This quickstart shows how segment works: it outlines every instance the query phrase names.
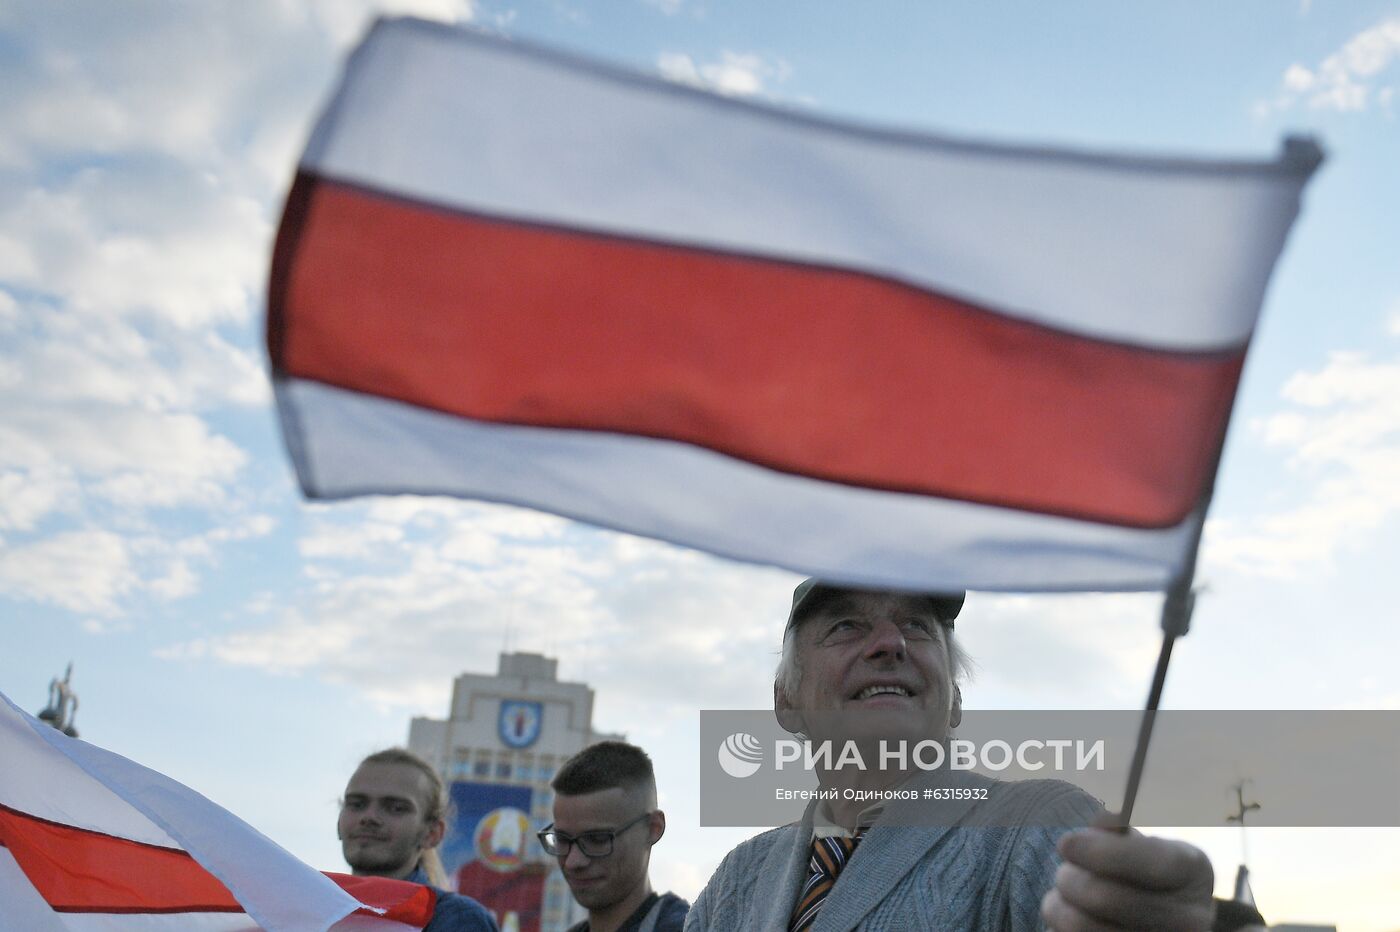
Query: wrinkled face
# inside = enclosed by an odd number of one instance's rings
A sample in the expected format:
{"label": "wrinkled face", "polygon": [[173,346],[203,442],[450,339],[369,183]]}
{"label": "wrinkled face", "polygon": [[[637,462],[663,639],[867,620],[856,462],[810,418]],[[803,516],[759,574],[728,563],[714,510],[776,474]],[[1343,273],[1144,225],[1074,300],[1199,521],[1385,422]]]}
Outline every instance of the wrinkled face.
{"label": "wrinkled face", "polygon": [[851,592],[828,598],[799,624],[796,647],[801,679],[793,696],[775,689],[775,708],[784,727],[818,741],[873,737],[916,740],[944,738],[960,717],[960,697],[953,688],[946,629],[925,600],[897,594]]}
{"label": "wrinkled face", "polygon": [[[577,902],[589,910],[603,909],[624,899],[640,885],[646,883],[651,845],[657,840],[664,829],[664,817],[658,812],[615,835],[612,854],[604,857],[589,858],[580,851],[577,845],[571,845],[566,855],[557,858],[566,880]],[[597,792],[577,795],[556,795],[553,810],[555,829],[573,838],[587,832],[616,830],[640,816],[647,808],[637,795],[621,788],[611,788]]]}
{"label": "wrinkled face", "polygon": [[355,874],[402,878],[410,874],[417,865],[423,850],[434,846],[442,837],[442,821],[428,822],[427,816],[432,786],[427,776],[411,765],[387,763],[365,763],[355,772],[346,788],[338,822],[338,831],[345,859]]}

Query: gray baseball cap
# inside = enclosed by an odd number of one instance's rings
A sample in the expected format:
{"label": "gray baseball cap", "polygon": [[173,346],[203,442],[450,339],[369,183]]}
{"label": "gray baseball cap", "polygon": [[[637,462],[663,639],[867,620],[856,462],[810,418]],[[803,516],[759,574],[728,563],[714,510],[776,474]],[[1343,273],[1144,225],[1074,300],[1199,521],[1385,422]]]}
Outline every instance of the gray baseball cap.
{"label": "gray baseball cap", "polygon": [[[826,582],[813,578],[807,578],[795,588],[786,628],[791,628],[816,609],[823,602],[833,596],[855,592],[878,591]],[[935,615],[942,624],[951,629],[965,601],[966,592],[901,592],[897,594],[926,599],[932,604]]]}

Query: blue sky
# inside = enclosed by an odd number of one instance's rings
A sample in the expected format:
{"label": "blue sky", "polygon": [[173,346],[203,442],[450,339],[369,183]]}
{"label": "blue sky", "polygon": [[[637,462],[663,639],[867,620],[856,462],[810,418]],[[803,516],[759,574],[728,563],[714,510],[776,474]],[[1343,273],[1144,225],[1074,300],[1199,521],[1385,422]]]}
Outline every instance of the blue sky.
{"label": "blue sky", "polygon": [[[691,896],[741,832],[695,828],[696,709],[764,707],[791,577],[518,510],[438,500],[381,499],[323,506],[302,503],[279,439],[260,342],[264,280],[277,214],[311,121],[375,3],[253,0],[237,4],[5,3],[0,14],[0,382],[0,690],[33,711],[45,702],[48,679],[74,660],[83,736],[190,783],[320,868],[339,867],[334,805],[348,771],[363,753],[405,739],[410,715],[444,715],[452,675],[492,669],[503,646],[558,655],[562,675],[597,687],[599,728],[625,731],[657,756],[672,830],[655,856],[657,882]],[[1395,555],[1400,549],[1400,184],[1397,180],[1400,3],[703,3],[692,0],[509,3],[426,0],[382,7],[458,21],[784,105],[959,136],[1209,156],[1272,156],[1286,132],[1316,133],[1329,152],[1272,284],[1239,398],[1199,572],[1210,589],[1174,662],[1165,704],[1180,708],[1398,708]],[[1127,708],[1140,704],[1155,651],[1155,601],[1148,596],[973,597],[960,632],[982,668],[967,701],[979,707]],[[1251,838],[1256,893],[1271,920],[1339,920],[1345,930],[1400,929],[1400,830],[1268,831]],[[1231,876],[1239,839],[1225,829],[1190,833]]]}

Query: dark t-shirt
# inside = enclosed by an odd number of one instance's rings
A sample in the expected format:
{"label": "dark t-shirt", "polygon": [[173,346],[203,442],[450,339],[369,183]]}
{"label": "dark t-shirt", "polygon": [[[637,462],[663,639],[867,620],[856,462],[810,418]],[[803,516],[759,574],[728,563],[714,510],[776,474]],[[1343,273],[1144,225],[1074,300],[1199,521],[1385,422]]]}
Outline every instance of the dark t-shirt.
{"label": "dark t-shirt", "polygon": [[[660,901],[661,907],[655,927],[655,932],[681,932],[690,904],[685,900],[671,893],[659,894],[652,892],[616,931],[618,932],[637,932],[651,909]],[[567,932],[590,932],[589,922],[585,920],[570,928]]]}

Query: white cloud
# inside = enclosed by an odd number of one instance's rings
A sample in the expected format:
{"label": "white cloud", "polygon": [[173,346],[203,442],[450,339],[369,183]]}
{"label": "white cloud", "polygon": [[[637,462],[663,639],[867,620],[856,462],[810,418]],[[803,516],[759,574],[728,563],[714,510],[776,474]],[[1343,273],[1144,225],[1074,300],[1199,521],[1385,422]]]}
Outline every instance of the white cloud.
{"label": "white cloud", "polygon": [[140,584],[125,538],[110,532],[89,530],[63,533],[25,545],[7,547],[0,551],[0,592],[10,597],[51,604],[77,612],[111,614],[116,612],[118,600]]}
{"label": "white cloud", "polygon": [[[10,56],[0,72],[7,93],[0,101],[0,120],[6,128],[0,164],[32,166],[47,156],[78,151],[106,155],[159,154],[237,174],[245,158],[296,125],[301,136],[307,114],[332,78],[338,57],[361,36],[375,14],[410,14],[443,21],[472,20],[475,6],[470,0],[248,0],[234,4],[159,3],[121,10],[102,0],[75,0],[60,7],[32,6],[22,13],[0,9],[0,26],[25,46],[26,54]],[[260,182],[286,178],[288,163]],[[257,50],[257,67],[250,67],[250,50]]]}
{"label": "white cloud", "polygon": [[[570,526],[568,520],[539,512],[456,499],[410,496],[369,497],[359,508],[343,504],[333,509],[315,508],[310,512],[318,517],[298,542],[301,555],[309,559],[349,560],[409,554],[412,550],[394,547],[410,533],[433,534],[436,558],[450,563],[495,564],[504,544],[544,541],[561,538]],[[329,568],[312,564],[308,575],[318,576]],[[542,559],[543,550],[535,558]]]}
{"label": "white cloud", "polygon": [[1152,594],[1108,594],[1009,596],[977,593],[970,597],[965,611],[969,624],[958,626],[964,646],[978,665],[973,682],[963,688],[967,708],[989,708],[987,696],[997,696],[1017,707],[1057,701],[1070,705],[1091,701],[1104,708],[1139,702],[1142,681],[1151,667],[1158,645],[1154,633],[1160,613],[1160,597]]}
{"label": "white cloud", "polygon": [[263,514],[246,515],[237,521],[223,523],[203,535],[203,539],[213,542],[241,541],[266,536],[273,531],[277,523],[273,517]]}
{"label": "white cloud", "polygon": [[1287,109],[1301,103],[1311,108],[1349,112],[1365,111],[1373,100],[1383,107],[1389,106],[1394,94],[1393,86],[1377,86],[1383,76],[1400,57],[1400,17],[1392,17],[1355,35],[1339,49],[1311,68],[1301,63],[1293,63],[1285,70],[1280,83],[1280,90],[1273,100],[1261,103],[1256,109],[1261,115]]}
{"label": "white cloud", "polygon": [[718,61],[699,63],[685,53],[662,52],[658,57],[657,64],[663,76],[677,82],[705,87],[730,96],[751,96],[772,93],[772,84],[785,82],[791,75],[791,66],[783,59],[752,53],[723,51]]}
{"label": "white cloud", "polygon": [[72,507],[78,499],[80,493],[70,471],[61,466],[39,466],[31,468],[0,470],[0,530],[31,531],[41,519],[52,512]]}
{"label": "white cloud", "polygon": [[248,319],[260,293],[272,229],[261,202],[228,187],[195,166],[118,166],[85,169],[70,178],[33,186],[9,204],[0,204],[0,279],[58,299],[71,311],[87,316],[140,315],[190,328]]}
{"label": "white cloud", "polygon": [[[599,689],[598,726],[633,731],[648,719],[681,713],[723,697],[730,708],[767,708],[793,577],[786,573],[725,563],[704,555],[633,536],[587,530],[553,517],[520,509],[405,496],[315,510],[301,547],[310,558],[305,588],[280,615],[267,616],[265,600],[242,616],[259,620],[237,630],[170,646],[162,654],[174,658],[203,657],[288,675],[310,676],[353,686],[380,705],[439,713],[454,676],[466,670],[489,671],[504,646],[564,658],[561,677],[589,682]],[[985,666],[969,692],[969,704],[1040,701],[1046,693],[1081,698],[1085,681],[1095,683],[1100,703],[1135,703],[1154,651],[1158,601],[1150,595],[1022,598],[977,596],[968,611],[977,619],[964,640]]]}
{"label": "white cloud", "polygon": [[[426,527],[437,526],[443,521],[463,516],[473,507],[460,499],[427,496],[404,495],[400,496],[371,497],[364,500],[365,513],[368,520],[404,525],[414,525]],[[342,511],[342,506],[326,506]]]}
{"label": "white cloud", "polygon": [[[225,5],[157,4],[134,10],[91,0],[58,8],[34,7],[7,30],[24,51],[0,64],[0,82],[8,89],[0,104],[6,140],[0,146],[0,165],[28,171],[43,163],[84,166],[96,162],[122,171],[141,161],[152,167],[197,166],[224,185],[263,201],[288,178],[297,137],[302,136],[309,109],[331,77],[333,45],[299,5],[260,0]],[[283,159],[271,172],[265,157],[271,140],[283,141]],[[179,211],[179,198],[152,204]],[[249,49],[257,49],[260,68],[249,67]]]}
{"label": "white cloud", "polygon": [[684,4],[684,0],[644,0],[645,4],[658,10],[668,16],[673,16],[680,12]]}
{"label": "white cloud", "polygon": [[[320,560],[309,564],[307,587],[294,606],[274,622],[166,648],[165,657],[211,656],[224,662],[354,684],[376,702],[405,707],[436,707],[444,702],[452,677],[467,669],[493,669],[496,651],[506,646],[569,658],[562,676],[609,682],[607,715],[631,716],[643,701],[652,708],[692,707],[703,696],[722,694],[766,702],[790,580],[774,571],[732,567],[694,553],[628,537],[584,530],[554,518],[509,508],[437,501],[417,512],[395,499],[382,499],[365,508],[381,518],[396,511],[404,522],[334,520],[322,512],[301,545]],[[342,547],[331,543],[338,534],[348,542]]]}
{"label": "white cloud", "polygon": [[82,619],[80,626],[86,633],[97,635],[104,635],[130,631],[133,627],[130,621],[110,618],[90,618]]}
{"label": "white cloud", "polygon": [[316,527],[312,532],[298,540],[299,553],[306,559],[365,559],[371,557],[380,546],[395,543],[403,538],[403,530],[397,526],[371,522],[349,527],[341,523],[331,523],[327,522]]}
{"label": "white cloud", "polygon": [[59,411],[38,407],[9,411],[0,427],[0,463],[29,469],[57,465],[91,481],[90,493],[123,506],[134,507],[217,504],[226,498],[226,484],[235,478],[248,456],[228,439],[210,432],[205,422],[191,415],[158,413],[113,406],[70,406]]}
{"label": "white cloud", "polygon": [[[297,4],[252,0],[225,6],[166,4],[122,10],[98,1],[0,12],[0,30],[16,52],[0,59],[0,119],[6,130],[0,146],[0,279],[0,331],[0,528],[10,533],[5,594],[79,611],[110,615],[137,598],[178,599],[198,591],[200,567],[231,541],[270,532],[270,518],[237,514],[248,454],[206,418],[219,408],[268,405],[270,394],[261,355],[251,344],[251,316],[261,302],[277,194],[289,176],[314,103],[334,74],[333,42]],[[75,583],[63,579],[63,558],[84,548],[71,565],[86,568]],[[258,49],[260,67],[249,67],[249,49]],[[200,532],[211,511],[217,527]],[[151,516],[149,509],[190,508]]]}
{"label": "white cloud", "polygon": [[684,53],[663,52],[658,56],[657,65],[663,76],[677,82],[695,85],[702,85],[703,81],[699,68],[691,56]]}
{"label": "white cloud", "polygon": [[0,355],[0,392],[9,392],[31,404],[103,403],[152,410],[190,411],[230,404],[255,406],[270,403],[270,385],[260,358],[230,343],[215,330],[189,331],[169,326],[137,326],[128,321],[34,306],[27,309],[33,324],[28,331],[9,340]]}
{"label": "white cloud", "polygon": [[1288,91],[1301,92],[1309,90],[1316,82],[1315,76],[1307,68],[1295,63],[1287,68],[1283,77],[1283,85]]}
{"label": "white cloud", "polygon": [[314,0],[309,6],[319,26],[329,33],[336,46],[344,47],[359,39],[375,15],[410,15],[446,22],[468,22],[476,17],[476,3],[472,0]]}
{"label": "white cloud", "polygon": [[176,559],[169,563],[165,572],[148,583],[148,588],[152,594],[164,600],[174,600],[194,594],[198,589],[198,579],[186,559]]}
{"label": "white cloud", "polygon": [[1281,392],[1290,407],[1251,426],[1264,442],[1284,452],[1289,469],[1311,484],[1307,498],[1295,506],[1273,514],[1210,522],[1205,539],[1205,559],[1219,566],[1268,577],[1291,578],[1307,565],[1328,565],[1348,546],[1359,546],[1368,535],[1400,516],[1400,385],[1400,356],[1381,362],[1359,353],[1334,353],[1323,369],[1293,375]]}
{"label": "white cloud", "polygon": [[[0,527],[31,533],[60,512],[90,523],[86,508],[111,503],[129,510],[176,506],[222,507],[243,471],[248,455],[205,418],[222,407],[267,405],[271,397],[261,355],[249,342],[251,317],[261,303],[275,213],[312,115],[335,75],[340,55],[378,11],[465,21],[475,13],[469,0],[319,0],[313,4],[267,0],[228,5],[161,4],[122,11],[99,0],[78,0],[62,8],[0,9],[0,29],[16,51],[0,60],[0,121],[6,128],[0,147],[0,278],[8,287],[0,295],[0,487]],[[188,592],[190,576],[166,567],[161,592]],[[257,49],[258,67],[250,67],[249,49]]]}
{"label": "white cloud", "polygon": [[59,532],[24,543],[11,543],[0,551],[0,596],[52,605],[72,611],[104,616],[104,620],[89,620],[88,629],[112,630],[110,619],[122,615],[132,599],[148,596],[164,602],[187,597],[200,589],[196,565],[215,563],[219,545],[269,534],[275,524],[269,516],[255,514],[232,518],[213,530],[180,538],[145,532],[131,536],[94,528]]}
{"label": "white cloud", "polygon": [[84,500],[108,500],[130,508],[179,505],[215,505],[225,499],[225,486],[239,475],[248,456],[228,439],[215,433],[193,410],[228,405],[266,404],[270,389],[261,363],[211,330],[192,332],[169,326],[138,327],[128,321],[73,313],[32,301],[21,305],[28,325],[15,330],[0,349],[0,481],[7,493],[0,502],[0,527],[30,529],[51,510],[79,511]]}
{"label": "white cloud", "polygon": [[[402,524],[367,519],[359,532],[354,519],[319,514],[308,540],[330,540],[339,530],[350,542],[345,559],[327,547],[291,607],[240,629],[167,647],[164,657],[211,657],[226,663],[352,685],[378,704],[440,714],[453,677],[466,670],[490,671],[500,649],[532,650],[564,659],[560,677],[588,682],[599,689],[598,727],[633,731],[651,720],[714,704],[718,695],[732,708],[767,708],[794,577],[785,572],[737,565],[644,539],[562,525],[556,538],[555,518],[536,523],[529,511],[437,501],[418,511],[397,500],[385,498],[365,508],[380,518],[399,510]],[[1156,648],[1157,597],[1140,595],[1017,598],[978,595],[970,606],[966,643],[984,665],[968,692],[968,704],[1043,702],[1045,694],[1083,700],[1084,683],[1093,682],[1100,704],[1135,704]],[[508,529],[546,536],[513,537]],[[475,544],[459,553],[464,538]],[[384,531],[401,527],[402,537]]]}

